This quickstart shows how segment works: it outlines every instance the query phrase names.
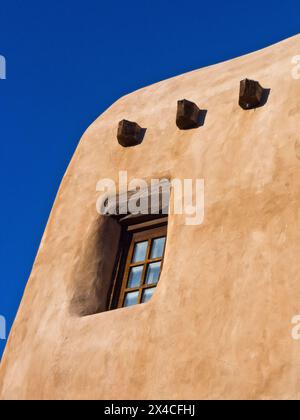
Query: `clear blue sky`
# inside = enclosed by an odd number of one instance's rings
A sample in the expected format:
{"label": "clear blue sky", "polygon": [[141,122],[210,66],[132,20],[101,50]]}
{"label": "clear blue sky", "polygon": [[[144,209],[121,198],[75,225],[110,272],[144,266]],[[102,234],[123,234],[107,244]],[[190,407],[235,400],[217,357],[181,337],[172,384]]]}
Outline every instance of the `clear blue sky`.
{"label": "clear blue sky", "polygon": [[[205,1],[197,0],[129,0],[125,1],[77,0],[42,1],[22,0],[0,0],[0,54],[7,58],[7,81],[0,80],[0,145],[1,203],[0,214],[1,230],[0,253],[0,313],[6,317],[9,329],[16,314],[61,178],[83,132],[91,122],[119,97],[146,85],[198,68],[229,59],[264,47],[300,32],[300,0]],[[0,356],[6,342],[0,341]]]}

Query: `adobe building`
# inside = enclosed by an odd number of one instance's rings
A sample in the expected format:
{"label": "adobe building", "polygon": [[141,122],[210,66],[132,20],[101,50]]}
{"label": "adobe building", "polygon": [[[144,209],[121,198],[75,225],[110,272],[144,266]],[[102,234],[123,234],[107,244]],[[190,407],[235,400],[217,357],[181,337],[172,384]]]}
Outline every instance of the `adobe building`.
{"label": "adobe building", "polygon": [[[199,70],[154,85],[122,98],[94,122],[84,135],[62,182],[1,364],[0,379],[0,399],[298,399],[300,395],[300,342],[292,338],[292,318],[300,312],[300,85],[294,57],[300,54],[300,35],[268,48],[234,60]],[[154,179],[203,179],[205,183],[205,214],[203,223],[194,226],[185,224],[185,215],[137,219],[128,215],[121,218],[99,215],[95,209],[99,194],[96,184],[105,177],[119,183],[119,171],[127,171],[130,178]]]}

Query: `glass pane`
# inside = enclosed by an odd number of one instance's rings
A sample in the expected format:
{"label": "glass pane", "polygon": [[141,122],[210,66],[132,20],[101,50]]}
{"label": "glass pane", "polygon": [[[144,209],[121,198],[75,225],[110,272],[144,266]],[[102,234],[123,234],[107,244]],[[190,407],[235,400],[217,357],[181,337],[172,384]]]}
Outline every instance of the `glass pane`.
{"label": "glass pane", "polygon": [[136,267],[132,267],[130,270],[129,278],[127,288],[135,288],[140,286],[142,277],[143,269],[144,266],[140,266]]}
{"label": "glass pane", "polygon": [[149,241],[145,241],[145,242],[136,243],[134,251],[133,258],[132,262],[134,263],[141,262],[145,261],[147,252],[148,242]]}
{"label": "glass pane", "polygon": [[147,303],[152,297],[156,289],[156,287],[153,288],[144,290],[142,297],[142,303]]}
{"label": "glass pane", "polygon": [[157,284],[159,280],[160,273],[161,267],[161,262],[155,262],[157,263],[153,263],[149,264],[147,272],[146,280],[146,284]]}
{"label": "glass pane", "polygon": [[164,236],[163,238],[155,239],[152,244],[150,259],[162,258],[164,251],[166,239]]}
{"label": "glass pane", "polygon": [[138,291],[136,292],[131,292],[126,294],[125,296],[124,307],[128,307],[131,306],[136,305],[138,300],[139,293]]}

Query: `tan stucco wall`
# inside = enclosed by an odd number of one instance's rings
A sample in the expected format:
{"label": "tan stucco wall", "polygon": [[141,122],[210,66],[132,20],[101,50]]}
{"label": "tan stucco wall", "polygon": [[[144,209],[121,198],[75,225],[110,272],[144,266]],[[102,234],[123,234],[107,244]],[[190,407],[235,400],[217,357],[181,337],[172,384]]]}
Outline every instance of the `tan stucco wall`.
{"label": "tan stucco wall", "polygon": [[[0,375],[0,395],[2,399],[55,399],[64,398],[135,399],[270,398],[300,398],[300,343],[291,339],[291,318],[300,312],[300,80],[292,79],[292,57],[300,53],[300,37],[297,36],[274,46],[241,58],[183,75],[146,88],[119,100],[90,127],[83,137],[62,183],[2,361]],[[103,178],[118,179],[118,170],[128,170],[131,177],[203,178],[205,182],[205,220],[202,226],[185,226],[184,216],[170,216],[165,264],[157,293],[148,304],[85,317],[76,308],[76,300],[89,302],[91,314],[97,306],[97,301],[110,279],[109,245],[114,250],[119,235],[114,226],[104,226],[95,208],[97,198],[96,183]],[[253,111],[243,111],[238,105],[239,82],[246,77],[257,80],[271,91],[267,105]],[[192,131],[179,131],[175,123],[177,99],[189,99],[208,111],[205,126]],[[124,117],[148,128],[144,142],[138,147],[124,149],[116,140],[118,122]]]}

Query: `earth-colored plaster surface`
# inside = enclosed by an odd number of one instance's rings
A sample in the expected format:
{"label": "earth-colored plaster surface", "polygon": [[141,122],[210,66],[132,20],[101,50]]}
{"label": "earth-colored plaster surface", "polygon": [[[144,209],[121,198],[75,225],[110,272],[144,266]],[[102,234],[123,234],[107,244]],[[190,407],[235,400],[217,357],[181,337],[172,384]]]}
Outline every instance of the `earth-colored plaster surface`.
{"label": "earth-colored plaster surface", "polygon": [[[83,136],[62,183],[1,364],[0,379],[0,395],[2,399],[228,399],[300,398],[300,342],[291,338],[291,318],[300,312],[300,81],[292,78],[292,57],[300,54],[300,37],[296,36],[281,43],[250,55],[177,77],[146,88],[121,99],[95,121]],[[165,263],[157,293],[148,304],[89,316],[81,316],[105,309],[103,303],[109,285],[119,231],[99,216],[95,209],[97,197],[96,184],[102,178],[118,179],[118,170],[128,170],[129,176],[149,179],[159,177],[205,179],[205,220],[201,226],[185,226],[185,216],[170,216]],[[271,89],[267,105],[256,110],[244,111],[238,105],[239,81],[246,77],[259,81],[263,87]],[[204,127],[195,130],[181,132],[175,124],[177,101],[184,98],[192,101],[208,111]],[[117,143],[116,135],[119,121],[125,118],[148,128],[143,144],[126,150]]]}

